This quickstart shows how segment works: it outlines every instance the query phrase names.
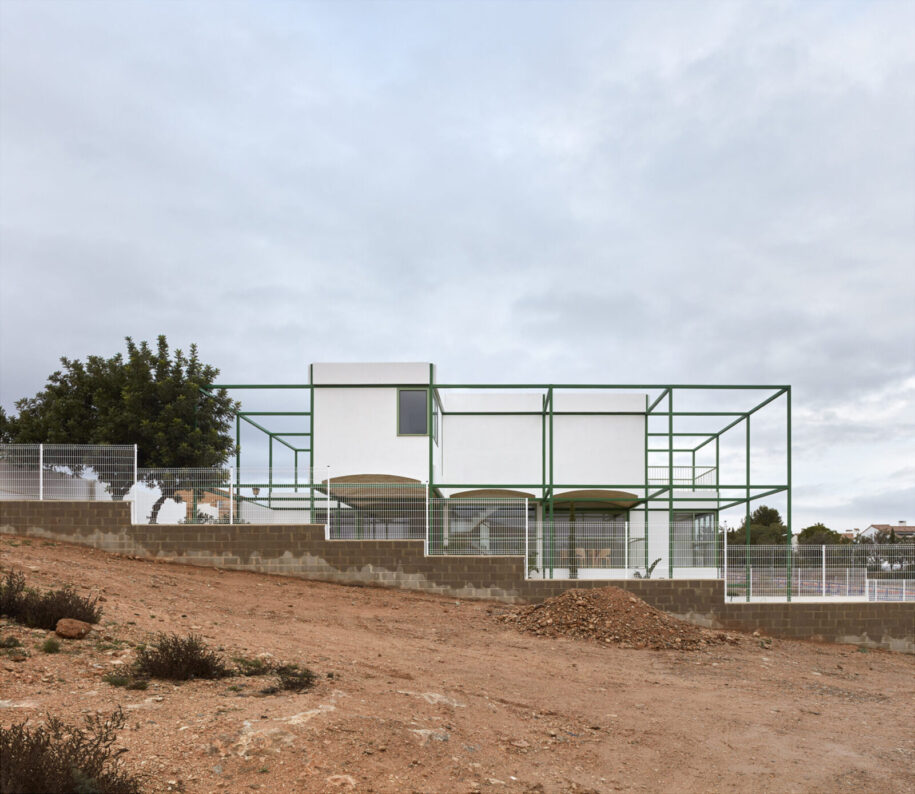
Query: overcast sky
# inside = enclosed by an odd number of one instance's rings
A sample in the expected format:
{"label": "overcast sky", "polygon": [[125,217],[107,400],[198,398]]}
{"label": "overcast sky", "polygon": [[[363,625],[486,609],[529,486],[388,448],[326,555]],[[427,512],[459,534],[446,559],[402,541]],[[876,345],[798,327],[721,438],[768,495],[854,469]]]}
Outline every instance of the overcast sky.
{"label": "overcast sky", "polygon": [[915,516],[915,2],[336,3],[0,1],[0,401],[5,408],[39,390],[61,355],[114,354],[127,334],[143,340],[164,332],[175,347],[195,342],[228,382],[303,382],[310,360],[433,360],[443,381],[790,383],[794,388],[794,527],[822,520],[837,530]]}

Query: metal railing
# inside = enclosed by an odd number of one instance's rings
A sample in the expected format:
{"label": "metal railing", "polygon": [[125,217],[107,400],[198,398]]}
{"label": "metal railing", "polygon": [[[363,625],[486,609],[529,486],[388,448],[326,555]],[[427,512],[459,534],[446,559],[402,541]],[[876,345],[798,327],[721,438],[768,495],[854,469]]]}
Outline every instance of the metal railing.
{"label": "metal railing", "polygon": [[687,487],[697,485],[716,485],[716,468],[705,466],[673,466],[672,480],[669,466],[648,466],[648,485],[665,485],[669,484]]}
{"label": "metal railing", "polygon": [[136,480],[136,445],[10,444],[0,444],[0,500],[44,500],[99,501],[126,500]]}
{"label": "metal railing", "polygon": [[740,602],[845,600],[850,601],[915,601],[915,544],[881,544],[860,543],[835,545],[798,545],[789,550],[786,546],[757,546],[727,545],[724,580],[726,601]]}

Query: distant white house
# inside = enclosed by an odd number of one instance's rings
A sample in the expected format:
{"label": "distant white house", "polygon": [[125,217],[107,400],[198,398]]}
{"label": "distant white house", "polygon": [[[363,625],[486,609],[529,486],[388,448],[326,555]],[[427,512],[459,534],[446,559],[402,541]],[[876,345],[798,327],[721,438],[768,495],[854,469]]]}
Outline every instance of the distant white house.
{"label": "distant white house", "polygon": [[915,539],[915,525],[909,525],[904,519],[896,524],[871,524],[859,533],[859,537],[865,537],[872,538],[879,533],[887,533],[894,532],[899,539]]}

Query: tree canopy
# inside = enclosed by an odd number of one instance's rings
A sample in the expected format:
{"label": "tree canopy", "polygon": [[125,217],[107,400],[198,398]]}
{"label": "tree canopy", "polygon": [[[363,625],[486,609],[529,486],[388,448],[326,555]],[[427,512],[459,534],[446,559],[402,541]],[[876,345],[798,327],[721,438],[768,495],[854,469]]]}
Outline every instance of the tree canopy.
{"label": "tree canopy", "polygon": [[803,529],[799,534],[797,539],[799,544],[804,545],[838,545],[851,543],[851,540],[843,535],[830,529],[820,522]]}
{"label": "tree canopy", "polygon": [[[754,510],[750,517],[750,545],[784,545],[787,541],[787,528],[784,524],[778,510],[762,504]],[[739,527],[727,533],[728,544],[746,544],[746,517]]]}
{"label": "tree canopy", "polygon": [[136,345],[130,337],[126,338],[127,356],[118,353],[109,358],[90,354],[85,361],[61,358],[62,369],[51,373],[43,390],[33,397],[20,399],[16,404],[19,416],[0,419],[0,432],[6,424],[8,440],[17,443],[137,444],[139,467],[210,467],[224,464],[235,450],[231,430],[233,415],[239,406],[223,390],[215,391],[208,397],[198,390],[215,380],[220,370],[199,360],[196,345],[191,345],[187,356],[178,348],[171,354],[165,335],[159,335],[155,349],[144,341]]}

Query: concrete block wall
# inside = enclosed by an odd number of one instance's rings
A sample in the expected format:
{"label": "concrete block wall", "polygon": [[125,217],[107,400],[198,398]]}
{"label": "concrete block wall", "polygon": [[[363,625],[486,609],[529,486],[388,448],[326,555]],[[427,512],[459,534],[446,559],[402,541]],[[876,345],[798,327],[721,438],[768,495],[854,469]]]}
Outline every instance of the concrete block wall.
{"label": "concrete block wall", "polygon": [[[601,581],[525,581],[523,557],[424,557],[422,540],[325,540],[322,525],[131,525],[129,502],[0,501],[0,532],[75,543],[119,553],[186,564],[244,570],[350,584],[364,584],[427,591],[456,597],[495,599],[511,603],[537,602],[573,587],[590,588],[609,584]],[[631,580],[608,582],[630,591],[656,607],[701,625],[743,631],[759,631],[772,636],[856,643],[915,653],[915,605],[898,603],[725,603],[721,580]]]}

